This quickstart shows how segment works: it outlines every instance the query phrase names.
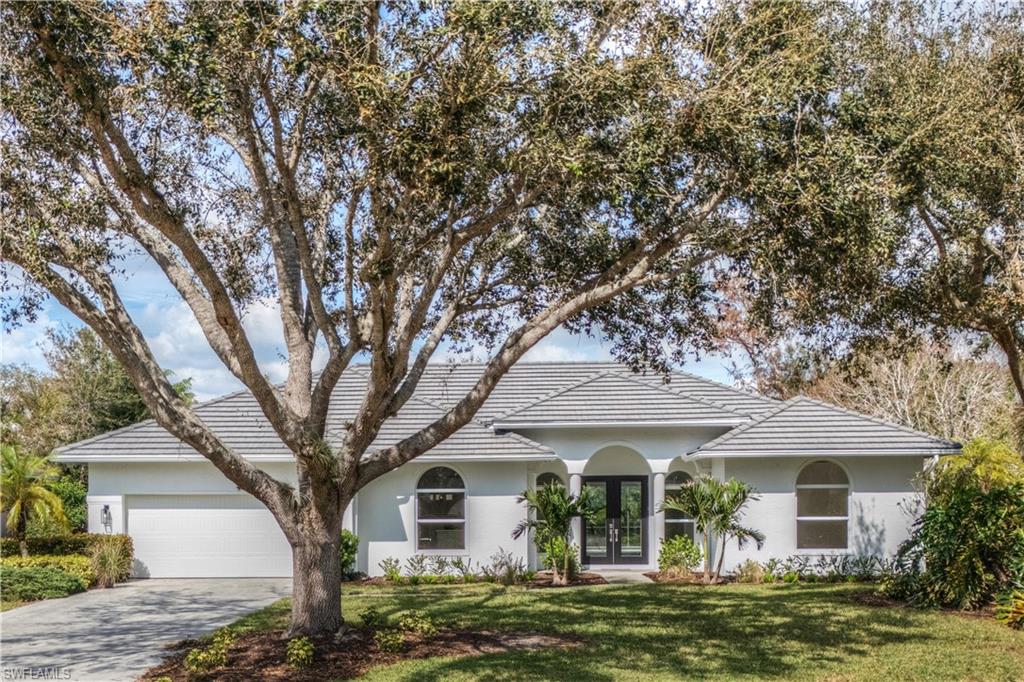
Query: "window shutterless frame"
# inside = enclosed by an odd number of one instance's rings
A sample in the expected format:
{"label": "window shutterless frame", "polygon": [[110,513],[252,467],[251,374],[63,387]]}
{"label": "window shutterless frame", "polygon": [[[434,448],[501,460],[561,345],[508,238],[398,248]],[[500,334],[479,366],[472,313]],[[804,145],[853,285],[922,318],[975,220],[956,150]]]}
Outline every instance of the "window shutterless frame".
{"label": "window shutterless frame", "polygon": [[[797,498],[796,537],[797,549],[807,552],[821,551],[826,552],[847,551],[849,547],[849,526],[850,480],[845,468],[834,462],[826,460],[814,460],[803,465],[798,474],[795,486],[795,494]],[[806,490],[843,491],[845,513],[832,515],[801,515],[799,510],[800,500],[800,492]],[[841,545],[837,543],[833,546],[814,546],[801,543],[801,526],[816,523],[826,523],[843,524],[845,543]],[[830,473],[834,475],[841,472],[841,477],[837,476],[835,481],[820,483],[799,483],[800,479],[809,468],[816,465],[829,465],[833,468]]]}
{"label": "window shutterless frame", "polygon": [[[670,514],[677,513],[666,509],[664,513],[665,531],[665,540],[669,539],[677,534],[683,534],[696,542],[696,532],[694,519],[685,517],[670,518]],[[665,485],[665,498],[667,499],[682,488],[681,487],[694,479],[687,471],[673,471],[666,476]]]}
{"label": "window shutterless frame", "polygon": [[[415,506],[414,530],[416,537],[416,550],[420,552],[440,554],[449,553],[464,553],[467,545],[468,496],[464,477],[452,467],[431,467],[418,479],[414,494]],[[462,495],[462,517],[440,518],[425,518],[421,517],[420,500],[420,494],[457,494]],[[460,547],[447,547],[441,548],[421,545],[420,525],[456,525],[462,527],[462,541]],[[446,469],[455,475],[462,484],[462,488],[419,488],[419,482],[434,469]]]}

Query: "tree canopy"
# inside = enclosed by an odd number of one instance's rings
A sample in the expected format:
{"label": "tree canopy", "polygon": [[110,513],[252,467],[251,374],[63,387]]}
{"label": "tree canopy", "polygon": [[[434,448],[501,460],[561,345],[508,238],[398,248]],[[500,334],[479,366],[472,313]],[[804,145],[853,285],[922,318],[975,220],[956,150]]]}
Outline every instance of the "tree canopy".
{"label": "tree canopy", "polygon": [[[828,283],[861,298],[877,284],[870,256],[889,258],[900,236],[881,215],[888,185],[873,141],[859,134],[860,71],[848,49],[860,29],[853,10],[825,3],[726,2],[708,10],[673,2],[587,2],[118,3],[83,1],[3,5],[2,11],[4,132],[0,176],[6,286],[20,294],[5,312],[9,324],[31,315],[49,294],[94,330],[126,370],[155,419],[271,510],[296,554],[292,631],[322,632],[340,627],[337,545],[342,510],[363,485],[427,451],[468,422],[510,366],[558,326],[602,333],[630,366],[659,368],[713,343],[720,286],[738,272],[789,296]],[[173,390],[123,299],[116,276],[127,253],[151,258],[190,310],[214,353],[251,393],[280,440],[296,455],[296,485],[275,479],[229,448]],[[399,442],[370,451],[383,423],[402,409],[441,343],[451,348],[482,348],[489,357],[476,383],[435,421]],[[280,315],[288,377],[278,386],[261,369],[240,317],[255,301],[272,301]],[[344,434],[326,436],[330,392],[358,357],[368,361],[366,394]],[[319,348],[326,358],[318,372],[313,359]]]}

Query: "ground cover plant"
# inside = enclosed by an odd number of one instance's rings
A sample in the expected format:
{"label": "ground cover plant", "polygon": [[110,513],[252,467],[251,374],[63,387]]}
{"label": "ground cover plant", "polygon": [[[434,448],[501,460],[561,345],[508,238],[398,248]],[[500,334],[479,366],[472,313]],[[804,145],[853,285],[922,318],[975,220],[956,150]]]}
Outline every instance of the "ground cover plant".
{"label": "ground cover plant", "polygon": [[[541,590],[490,584],[397,586],[348,583],[345,588],[346,621],[358,630],[402,632],[398,653],[381,653],[370,639],[351,650],[345,665],[331,670],[362,674],[369,680],[418,679],[551,679],[554,671],[571,671],[576,679],[668,679],[905,680],[1007,680],[1024,678],[1024,633],[1003,626],[994,619],[956,612],[873,605],[870,585],[807,583],[761,585],[727,584],[712,589],[699,585],[608,585],[566,590]],[[238,639],[217,679],[242,679],[263,664],[261,679],[333,679],[321,673],[330,647],[317,642],[314,663],[300,671],[286,665],[287,641],[279,636],[287,626],[290,605],[284,599],[237,622],[232,628]],[[438,627],[438,637],[427,644],[414,633],[396,629],[412,613]],[[182,680],[180,663],[173,662],[151,671],[149,680],[163,675]],[[452,632],[461,632],[466,641],[486,642],[478,652],[449,638]]]}

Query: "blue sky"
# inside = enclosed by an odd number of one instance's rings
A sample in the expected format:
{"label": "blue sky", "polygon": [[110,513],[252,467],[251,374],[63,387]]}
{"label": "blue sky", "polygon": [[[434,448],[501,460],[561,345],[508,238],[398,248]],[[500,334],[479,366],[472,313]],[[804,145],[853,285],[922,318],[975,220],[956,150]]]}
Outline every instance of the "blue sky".
{"label": "blue sky", "polygon": [[[133,316],[145,335],[161,365],[173,371],[177,378],[192,377],[194,392],[201,401],[241,388],[240,384],[223,366],[209,348],[191,313],[167,282],[157,267],[144,256],[130,257],[124,264],[124,273],[118,278],[119,288]],[[78,320],[54,300],[49,299],[36,322],[5,332],[0,340],[0,362],[22,364],[41,369],[46,368],[43,350],[47,329],[61,325],[82,326]],[[243,319],[264,371],[274,380],[283,379],[286,370],[279,320],[273,304],[258,304],[247,310]],[[526,359],[536,361],[556,361],[610,360],[609,345],[600,340],[573,335],[559,328],[532,350]],[[726,358],[708,357],[685,366],[688,371],[724,383],[731,383]],[[446,359],[446,354],[440,350],[437,359]]]}

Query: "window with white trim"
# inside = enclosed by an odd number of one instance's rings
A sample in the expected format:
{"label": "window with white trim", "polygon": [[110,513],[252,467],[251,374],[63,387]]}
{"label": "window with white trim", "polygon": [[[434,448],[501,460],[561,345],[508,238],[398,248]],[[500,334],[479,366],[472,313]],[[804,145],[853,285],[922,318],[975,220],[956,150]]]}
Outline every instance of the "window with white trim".
{"label": "window with white trim", "polygon": [[430,550],[465,549],[465,534],[466,512],[465,484],[458,473],[447,467],[434,467],[425,472],[419,479],[416,492],[417,550]]}
{"label": "window with white trim", "polygon": [[[677,536],[684,535],[695,541],[695,528],[693,520],[681,512],[665,508],[665,541],[669,540]],[[665,482],[665,497],[670,498],[675,496],[681,489],[685,485],[693,481],[692,477],[685,472],[676,471],[667,475]]]}
{"label": "window with white trim", "polygon": [[837,464],[826,461],[818,461],[807,464],[801,471],[796,482],[797,508],[797,548],[802,549],[846,549],[848,545],[849,480],[844,470]]}

